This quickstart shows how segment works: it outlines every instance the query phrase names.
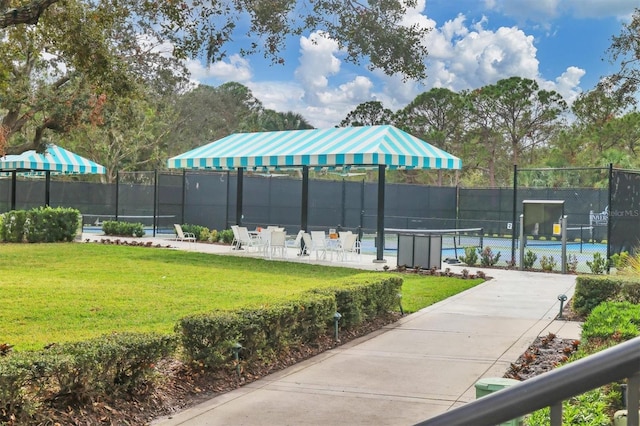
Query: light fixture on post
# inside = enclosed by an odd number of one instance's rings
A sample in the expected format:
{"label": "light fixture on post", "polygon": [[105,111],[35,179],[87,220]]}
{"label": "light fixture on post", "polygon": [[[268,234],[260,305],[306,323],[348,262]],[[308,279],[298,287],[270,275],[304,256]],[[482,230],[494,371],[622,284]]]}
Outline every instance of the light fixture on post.
{"label": "light fixture on post", "polygon": [[333,316],[334,322],[335,340],[338,341],[339,341],[338,329],[338,323],[342,316],[339,312],[335,312]]}
{"label": "light fixture on post", "polygon": [[241,376],[239,358],[239,354],[240,350],[244,347],[239,343],[237,342],[233,344],[232,348],[231,348],[233,353],[234,359],[236,366],[236,371],[239,378]]}
{"label": "light fixture on post", "polygon": [[561,319],[563,318],[563,308],[564,302],[568,299],[566,295],[565,294],[561,294],[557,296],[557,298],[560,302],[560,307],[559,314],[558,318]]}

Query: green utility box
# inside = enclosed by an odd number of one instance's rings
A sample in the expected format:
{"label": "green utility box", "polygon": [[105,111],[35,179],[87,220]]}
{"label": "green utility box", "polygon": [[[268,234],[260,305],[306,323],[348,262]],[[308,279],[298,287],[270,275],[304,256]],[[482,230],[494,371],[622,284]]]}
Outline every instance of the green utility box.
{"label": "green utility box", "polygon": [[[486,396],[490,394],[511,386],[520,383],[518,380],[505,378],[482,378],[475,383],[476,393],[476,399]],[[522,418],[517,418],[501,424],[498,426],[520,426],[524,423]]]}

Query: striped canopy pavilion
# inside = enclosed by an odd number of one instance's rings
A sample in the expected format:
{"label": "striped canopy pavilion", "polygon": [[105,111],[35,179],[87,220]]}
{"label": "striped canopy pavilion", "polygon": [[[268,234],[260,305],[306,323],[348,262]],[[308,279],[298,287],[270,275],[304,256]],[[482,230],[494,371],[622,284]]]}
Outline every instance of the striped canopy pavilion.
{"label": "striped canopy pavilion", "polygon": [[[461,169],[462,163],[460,159],[393,126],[392,125],[371,126],[233,134],[169,159],[168,168],[185,169],[238,170],[238,203],[235,220],[240,224],[242,213],[242,170],[257,171],[269,171],[302,168],[303,175],[301,227],[306,230],[307,226],[308,192],[308,169],[368,169],[377,168],[379,172],[378,193],[378,216],[377,229],[379,237],[384,237],[384,201],[385,169]],[[378,243],[376,260],[383,261],[383,247]]]}
{"label": "striped canopy pavilion", "polygon": [[50,197],[50,174],[106,174],[105,167],[81,156],[53,144],[48,144],[44,153],[38,153],[33,150],[27,151],[19,155],[8,155],[0,158],[0,173],[12,173],[12,191],[11,208],[15,210],[16,176],[19,173],[25,176],[40,176],[44,175],[46,179],[46,205],[49,205]]}

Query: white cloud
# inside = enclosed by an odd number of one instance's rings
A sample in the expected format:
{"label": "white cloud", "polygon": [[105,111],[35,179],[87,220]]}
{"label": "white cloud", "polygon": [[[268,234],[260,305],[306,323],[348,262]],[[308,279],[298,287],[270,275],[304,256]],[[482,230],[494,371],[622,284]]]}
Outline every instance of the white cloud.
{"label": "white cloud", "polygon": [[242,83],[249,81],[253,76],[253,74],[248,60],[237,54],[233,54],[228,61],[219,61],[204,67],[202,62],[194,60],[188,60],[186,65],[191,74],[192,78],[199,81],[205,80],[213,78],[223,81],[234,81]]}
{"label": "white cloud", "polygon": [[570,16],[578,18],[626,17],[632,13],[637,4],[630,0],[538,0],[534,1],[528,0],[492,0],[485,2],[485,6],[491,10],[495,10],[506,15],[521,20],[527,20],[535,22],[543,22],[563,16]]}
{"label": "white cloud", "polygon": [[568,67],[566,71],[560,76],[556,78],[554,82],[546,81],[539,83],[541,87],[547,90],[554,90],[561,94],[566,102],[570,105],[579,96],[582,91],[579,86],[581,78],[586,74],[586,71],[577,67]]}

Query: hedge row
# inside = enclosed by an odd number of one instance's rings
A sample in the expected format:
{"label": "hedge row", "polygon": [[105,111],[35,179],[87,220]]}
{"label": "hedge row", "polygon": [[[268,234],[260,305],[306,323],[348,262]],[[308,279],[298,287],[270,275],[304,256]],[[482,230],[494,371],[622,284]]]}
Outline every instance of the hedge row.
{"label": "hedge row", "polygon": [[282,351],[296,345],[313,342],[333,325],[335,312],[341,313],[340,326],[347,328],[352,327],[391,311],[398,305],[398,295],[401,289],[402,279],[395,277],[367,276],[362,277],[357,281],[342,282],[340,286],[333,289],[314,290],[305,294],[298,300],[267,308],[232,312],[218,312],[189,316],[180,320],[176,327],[176,332],[180,335],[187,360],[204,368],[219,368],[232,361],[234,345],[241,345],[242,359],[248,362],[260,361],[267,362]]}
{"label": "hedge row", "polygon": [[0,215],[0,239],[4,242],[14,242],[21,243],[26,241],[31,243],[44,242],[61,242],[74,240],[81,225],[81,219],[80,212],[76,209],[59,207],[55,208],[49,207],[39,207],[28,211],[22,210],[16,210],[7,212]]}
{"label": "hedge row", "polygon": [[640,281],[636,278],[618,275],[601,276],[599,275],[583,275],[577,277],[575,291],[572,301],[572,307],[574,311],[582,315],[588,315],[596,307],[602,303],[608,301],[618,301],[625,300],[636,304],[640,303]]}
{"label": "hedge row", "polygon": [[130,395],[151,379],[157,362],[183,354],[186,362],[199,368],[216,369],[228,368],[234,365],[236,352],[243,362],[270,362],[280,353],[300,344],[315,342],[332,328],[335,312],[341,312],[340,326],[351,327],[393,310],[397,305],[402,283],[401,278],[378,274],[364,274],[357,278],[337,285],[335,289],[310,291],[296,300],[274,306],[230,312],[215,312],[183,318],[177,323],[175,335],[162,335],[147,333],[129,333],[115,334],[83,342],[55,345],[41,351],[12,353],[0,357],[0,424],[10,421],[27,424],[40,423],[39,413],[45,412],[48,406],[64,407],[82,405],[103,399],[108,395]]}

